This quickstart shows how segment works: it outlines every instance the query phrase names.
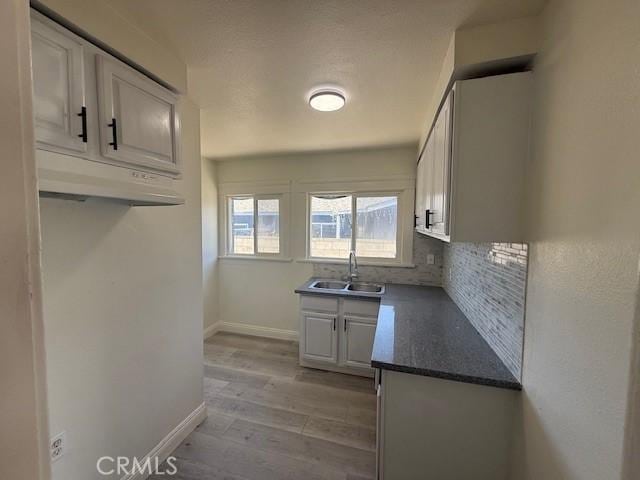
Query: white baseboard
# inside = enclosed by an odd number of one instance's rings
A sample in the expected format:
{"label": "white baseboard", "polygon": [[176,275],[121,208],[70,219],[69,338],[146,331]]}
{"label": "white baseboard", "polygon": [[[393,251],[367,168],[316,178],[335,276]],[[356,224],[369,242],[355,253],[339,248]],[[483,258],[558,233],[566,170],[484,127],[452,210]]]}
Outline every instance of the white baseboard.
{"label": "white baseboard", "polygon": [[270,338],[288,340],[298,340],[299,335],[298,331],[273,328],[255,325],[226,322],[218,322],[218,331],[263,337]]}
{"label": "white baseboard", "polygon": [[203,332],[203,337],[205,340],[213,335],[219,331],[221,323],[217,322],[205,328]]}
{"label": "white baseboard", "polygon": [[[194,429],[207,418],[207,411],[206,406],[203,402],[164,438],[140,461],[144,463],[147,459],[151,459],[151,464],[155,466],[155,458],[158,458],[158,464],[164,462],[167,458]],[[150,476],[146,473],[136,472],[125,476],[120,480],[144,480]]]}

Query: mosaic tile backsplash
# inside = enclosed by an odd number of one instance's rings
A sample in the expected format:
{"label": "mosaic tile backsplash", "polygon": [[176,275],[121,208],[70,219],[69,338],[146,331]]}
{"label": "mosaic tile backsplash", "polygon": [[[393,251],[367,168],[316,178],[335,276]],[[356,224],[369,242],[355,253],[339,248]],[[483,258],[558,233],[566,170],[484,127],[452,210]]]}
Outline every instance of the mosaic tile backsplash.
{"label": "mosaic tile backsplash", "polygon": [[[437,240],[416,233],[414,238],[413,257],[415,267],[409,268],[366,266],[359,266],[359,281],[371,282],[394,283],[433,286],[442,286],[442,271],[443,243]],[[314,264],[314,276],[324,278],[344,278],[347,274],[348,267],[344,265],[324,264]],[[430,253],[435,256],[435,264],[427,265],[427,257]]]}
{"label": "mosaic tile backsplash", "polygon": [[524,326],[525,297],[528,260],[528,246],[524,244],[498,243],[475,244],[463,243],[452,243],[444,246],[443,257],[443,286],[450,296],[517,379],[521,378]]}

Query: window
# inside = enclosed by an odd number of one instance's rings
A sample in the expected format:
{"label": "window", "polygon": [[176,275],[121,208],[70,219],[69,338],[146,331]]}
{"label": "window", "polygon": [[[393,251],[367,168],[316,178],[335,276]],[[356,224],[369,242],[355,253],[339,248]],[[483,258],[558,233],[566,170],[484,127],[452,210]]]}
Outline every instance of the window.
{"label": "window", "polygon": [[279,256],[282,250],[280,231],[280,218],[281,202],[280,198],[256,196],[230,196],[228,200],[228,229],[229,233],[228,254],[232,255]]}
{"label": "window", "polygon": [[399,259],[398,236],[398,194],[314,194],[310,195],[309,210],[309,258],[347,259],[351,250],[355,250],[358,257],[391,261]]}

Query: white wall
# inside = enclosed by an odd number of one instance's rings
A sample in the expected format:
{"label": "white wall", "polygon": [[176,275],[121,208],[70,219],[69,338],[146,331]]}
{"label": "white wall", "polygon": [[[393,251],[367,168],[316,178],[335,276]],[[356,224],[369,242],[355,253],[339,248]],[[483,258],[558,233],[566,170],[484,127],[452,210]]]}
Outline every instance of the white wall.
{"label": "white wall", "polygon": [[41,206],[44,301],[51,435],[66,431],[70,452],[54,465],[54,480],[85,480],[101,478],[96,471],[96,460],[103,455],[144,456],[202,403],[202,284],[199,129],[199,110],[190,102],[181,101],[184,178],[177,187],[186,197],[186,205],[167,207],[130,207],[99,200],[77,201],[42,198]]}
{"label": "white wall", "polygon": [[638,158],[638,131],[640,124],[639,62],[640,56],[640,4],[635,0],[559,0],[549,3],[543,15],[543,44],[535,71],[536,88],[532,162],[528,177],[530,192],[529,218],[530,258],[526,319],[521,425],[514,460],[514,479],[615,480],[621,478],[630,375],[632,352],[634,312],[637,299],[640,240],[640,162]]}
{"label": "white wall", "polygon": [[29,40],[29,15],[27,2],[22,0],[0,1],[0,63],[4,70],[0,78],[0,164],[2,168],[0,181],[0,478],[15,480],[47,480],[50,474],[49,463],[45,378],[39,259],[39,236],[32,115]]}
{"label": "white wall", "polygon": [[204,315],[203,328],[206,336],[214,333],[212,329],[218,321],[218,226],[218,193],[216,179],[216,166],[214,161],[202,158],[202,244]]}
{"label": "white wall", "polygon": [[[292,247],[291,256],[295,259],[289,262],[225,259],[221,260],[218,267],[219,319],[225,329],[248,333],[295,337],[298,330],[298,299],[293,290],[313,275],[313,264],[294,261],[304,256],[304,244],[305,226],[305,204],[300,205],[300,197],[295,194],[292,198]],[[415,174],[416,150],[414,145],[395,148],[338,152],[312,153],[224,160],[217,162],[217,178],[219,186],[232,182],[330,181],[340,179],[349,180],[375,177],[386,178],[413,178]],[[411,269],[397,269],[411,275]],[[303,204],[305,195],[301,195]]]}

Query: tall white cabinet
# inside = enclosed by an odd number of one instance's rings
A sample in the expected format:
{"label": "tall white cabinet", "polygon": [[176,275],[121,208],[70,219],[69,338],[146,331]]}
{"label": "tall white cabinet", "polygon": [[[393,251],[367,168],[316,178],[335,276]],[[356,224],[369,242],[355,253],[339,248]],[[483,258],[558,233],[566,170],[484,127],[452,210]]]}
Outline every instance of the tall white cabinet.
{"label": "tall white cabinet", "polygon": [[32,57],[36,147],[40,193],[55,195],[71,195],[81,199],[90,196],[109,198],[135,205],[158,205],[179,204],[185,202],[176,190],[176,180],[180,178],[180,126],[177,95],[155,81],[70,30],[32,9]]}
{"label": "tall white cabinet", "polygon": [[531,72],[518,73],[458,81],[445,98],[420,156],[417,168],[416,195],[416,231],[445,241],[476,242],[496,241],[517,242],[524,240],[524,176],[528,157],[531,95]]}

